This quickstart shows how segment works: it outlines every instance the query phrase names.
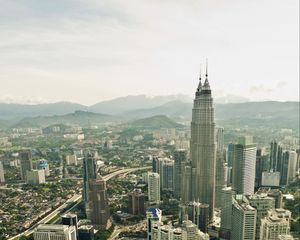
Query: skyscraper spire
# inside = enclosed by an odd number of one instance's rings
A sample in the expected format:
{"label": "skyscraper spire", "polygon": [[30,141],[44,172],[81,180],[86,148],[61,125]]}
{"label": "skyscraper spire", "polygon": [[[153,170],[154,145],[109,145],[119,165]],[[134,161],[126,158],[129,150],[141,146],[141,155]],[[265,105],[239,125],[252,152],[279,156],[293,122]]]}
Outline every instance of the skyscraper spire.
{"label": "skyscraper spire", "polygon": [[202,87],[201,76],[201,63],[200,65],[200,71],[199,78],[199,82],[197,90],[197,92],[200,92]]}
{"label": "skyscraper spire", "polygon": [[208,77],[208,59],[206,59],[206,73],[205,76],[207,80]]}

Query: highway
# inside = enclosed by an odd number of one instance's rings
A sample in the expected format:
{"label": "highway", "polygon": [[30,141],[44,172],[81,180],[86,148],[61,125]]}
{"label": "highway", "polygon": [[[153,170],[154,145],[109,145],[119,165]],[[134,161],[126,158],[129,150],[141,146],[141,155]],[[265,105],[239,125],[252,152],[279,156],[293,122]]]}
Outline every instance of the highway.
{"label": "highway", "polygon": [[[24,235],[24,236],[28,236],[32,234],[33,233],[35,228],[40,224],[44,224],[49,222],[55,217],[59,214],[65,214],[60,212],[62,210],[68,206],[71,202],[77,202],[79,203],[82,199],[82,195],[79,195],[77,194],[75,195],[46,216],[31,227],[27,230],[11,238],[9,238],[9,240],[13,240],[18,238]],[[124,174],[128,174],[135,171],[147,169],[152,168],[150,167],[143,167],[139,168],[136,168],[122,169],[109,174],[102,177],[107,181],[110,180],[112,178],[116,177],[117,175]]]}

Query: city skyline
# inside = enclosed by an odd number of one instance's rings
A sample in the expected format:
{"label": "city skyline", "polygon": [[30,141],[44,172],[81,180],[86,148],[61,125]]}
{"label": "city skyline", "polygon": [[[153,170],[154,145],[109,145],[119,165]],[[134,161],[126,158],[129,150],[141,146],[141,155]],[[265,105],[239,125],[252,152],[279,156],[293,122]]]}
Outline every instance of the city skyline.
{"label": "city skyline", "polygon": [[263,100],[298,101],[298,65],[298,1],[243,1],[239,2],[197,1],[191,0],[186,2],[132,1],[132,5],[118,1],[74,1],[71,5],[67,1],[51,2],[29,0],[25,2],[2,0],[0,14],[1,26],[0,30],[1,42],[0,72],[1,80],[0,101],[23,102],[50,102],[65,101],[76,102],[89,105],[97,102],[122,96],[143,94],[155,96],[181,93],[189,96],[199,74],[199,65],[209,59],[209,69],[212,86],[215,90],[215,97],[230,95],[238,95],[256,101]]}

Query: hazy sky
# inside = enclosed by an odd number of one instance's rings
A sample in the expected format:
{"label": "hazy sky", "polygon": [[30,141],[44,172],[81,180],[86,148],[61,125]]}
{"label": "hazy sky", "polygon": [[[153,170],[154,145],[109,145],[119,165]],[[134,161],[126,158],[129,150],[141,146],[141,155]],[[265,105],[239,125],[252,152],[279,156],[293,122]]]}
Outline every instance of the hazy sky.
{"label": "hazy sky", "polygon": [[299,92],[298,68],[299,60],[298,49],[299,33],[299,0],[119,0],[0,0],[0,100],[52,102],[61,100],[92,104],[105,99],[134,94],[161,95],[181,93],[192,95],[197,85],[199,72],[199,64],[209,60],[209,77],[215,96],[236,95],[255,100],[269,99],[274,100],[298,100]]}

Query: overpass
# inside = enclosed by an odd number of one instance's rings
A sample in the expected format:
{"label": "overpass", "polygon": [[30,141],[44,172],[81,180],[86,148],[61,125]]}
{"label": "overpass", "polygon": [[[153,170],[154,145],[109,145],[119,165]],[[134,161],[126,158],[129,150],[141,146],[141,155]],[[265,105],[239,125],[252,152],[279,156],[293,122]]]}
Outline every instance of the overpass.
{"label": "overpass", "polygon": [[[82,200],[82,195],[76,194],[75,195],[46,216],[44,217],[31,227],[22,233],[8,239],[8,240],[12,240],[17,239],[22,236],[28,236],[32,234],[33,234],[34,230],[39,224],[43,224],[48,223],[55,217],[59,214],[63,214],[66,212],[60,212],[64,209],[71,203],[77,202],[76,206]],[[110,179],[122,174],[129,174],[129,173],[141,170],[149,169],[152,167],[143,167],[139,168],[136,168],[122,169],[109,174],[102,177],[107,181],[110,180]],[[66,211],[67,212],[68,212],[75,207],[74,205],[72,208]]]}

